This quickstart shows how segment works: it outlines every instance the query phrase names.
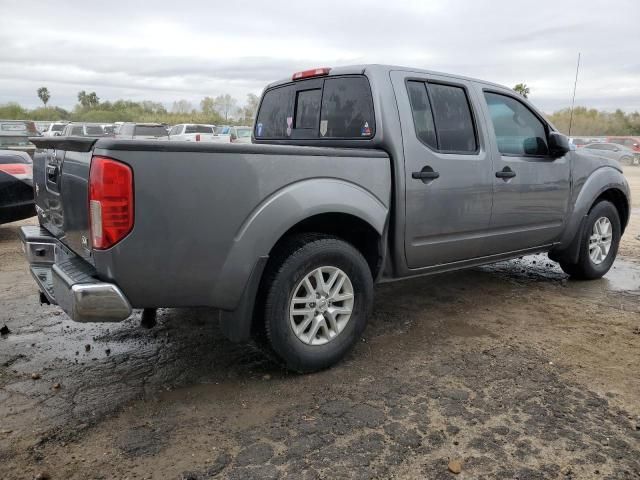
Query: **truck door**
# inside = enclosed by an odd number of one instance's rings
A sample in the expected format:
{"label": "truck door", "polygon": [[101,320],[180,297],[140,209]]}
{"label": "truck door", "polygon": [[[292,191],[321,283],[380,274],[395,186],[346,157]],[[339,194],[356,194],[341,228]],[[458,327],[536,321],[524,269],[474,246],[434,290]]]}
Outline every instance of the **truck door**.
{"label": "truck door", "polygon": [[400,115],[405,163],[405,253],[408,267],[412,269],[435,266],[471,259],[485,255],[487,248],[484,236],[489,226],[491,212],[493,189],[490,158],[486,150],[486,134],[470,83],[464,80],[430,74],[395,71],[391,75]]}
{"label": "truck door", "polygon": [[516,94],[477,87],[485,100],[483,107],[491,120],[489,129],[493,131],[489,139],[494,144],[492,160],[494,173],[494,198],[490,234],[493,240],[490,245],[492,253],[523,250],[552,244],[561,234],[569,200],[570,184],[570,153],[557,159],[549,155],[548,143],[549,125]]}

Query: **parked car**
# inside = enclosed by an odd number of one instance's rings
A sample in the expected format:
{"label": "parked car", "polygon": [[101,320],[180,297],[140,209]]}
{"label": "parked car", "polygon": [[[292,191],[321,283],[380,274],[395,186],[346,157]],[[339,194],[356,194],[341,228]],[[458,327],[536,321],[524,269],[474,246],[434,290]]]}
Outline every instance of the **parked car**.
{"label": "parked car", "polygon": [[0,149],[27,152],[32,158],[36,149],[34,144],[29,141],[29,136],[41,136],[40,132],[36,128],[34,122],[30,121],[8,120],[0,120]]}
{"label": "parked car", "polygon": [[629,148],[637,152],[640,152],[640,137],[629,137],[621,136],[617,137],[613,136],[607,138],[607,142],[618,144]]}
{"label": "parked car", "polygon": [[35,123],[34,121],[37,130],[42,134],[47,131],[49,127],[51,124],[51,122],[36,121]]}
{"label": "parked car", "polygon": [[36,214],[35,209],[32,176],[32,161],[30,156],[25,152],[10,150],[0,150],[0,224],[12,222],[31,217]]}
{"label": "parked car", "polygon": [[215,133],[215,126],[202,124],[179,124],[174,126],[173,126],[169,132],[169,140],[174,141],[183,141],[210,142],[221,141],[221,137],[218,137]]}
{"label": "parked car", "polygon": [[119,139],[154,140],[168,140],[169,138],[165,125],[157,123],[127,123],[129,122],[121,124],[115,137]]}
{"label": "parked car", "polygon": [[569,139],[570,143],[574,145],[578,148],[581,148],[590,143],[591,143],[588,139],[580,138],[576,138],[574,137]]}
{"label": "parked car", "polygon": [[636,165],[640,164],[640,152],[637,152],[627,146],[615,143],[594,143],[583,146],[584,150],[593,153],[609,158],[613,159],[624,165]]}
{"label": "parked car", "polygon": [[41,133],[45,136],[60,136],[65,127],[69,122],[52,122],[48,127],[48,129]]}
{"label": "parked car", "polygon": [[108,136],[115,136],[115,125],[111,124],[103,124],[100,126],[102,126],[104,133]]}
{"label": "parked car", "polygon": [[228,126],[216,126],[215,129],[215,133],[216,135],[222,143],[230,143],[231,141],[231,128],[233,127],[226,125]]}
{"label": "parked car", "polygon": [[62,136],[98,137],[102,137],[113,136],[107,133],[106,133],[102,125],[98,124],[86,123],[71,123],[66,125],[62,133]]}
{"label": "parked car", "polygon": [[245,126],[234,126],[230,128],[229,135],[231,143],[251,143],[252,128]]}
{"label": "parked car", "polygon": [[361,337],[373,305],[373,283],[471,267],[544,251],[575,279],[599,279],[610,269],[629,218],[629,186],[617,161],[570,149],[566,136],[561,135],[530,102],[506,87],[468,78],[409,68],[371,65],[305,71],[267,86],[260,102],[251,145],[149,141],[135,144],[114,139],[37,138],[36,145],[53,153],[35,161],[36,200],[41,227],[22,227],[21,240],[42,295],[78,322],[122,321],[136,308],[207,306],[219,308],[222,331],[232,340],[245,341],[253,336],[290,369],[306,373],[334,365]]}

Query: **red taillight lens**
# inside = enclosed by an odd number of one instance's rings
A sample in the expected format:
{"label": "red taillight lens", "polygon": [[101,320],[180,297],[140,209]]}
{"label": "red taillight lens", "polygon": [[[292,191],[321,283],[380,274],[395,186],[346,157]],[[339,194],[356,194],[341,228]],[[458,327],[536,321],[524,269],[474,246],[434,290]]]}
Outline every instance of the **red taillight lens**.
{"label": "red taillight lens", "polygon": [[132,230],[134,221],[133,198],[133,176],[131,168],[127,165],[107,157],[93,156],[91,163],[89,181],[89,198],[90,222],[92,245],[94,249],[107,249],[114,245],[123,238]]}
{"label": "red taillight lens", "polygon": [[312,69],[294,73],[291,80],[298,80],[315,77],[328,75],[331,69],[326,67],[321,68]]}
{"label": "red taillight lens", "polygon": [[201,138],[200,134],[196,134],[195,137],[195,141],[199,142],[201,139]]}
{"label": "red taillight lens", "polygon": [[13,175],[23,175],[29,173],[31,166],[27,164],[0,164],[0,171]]}

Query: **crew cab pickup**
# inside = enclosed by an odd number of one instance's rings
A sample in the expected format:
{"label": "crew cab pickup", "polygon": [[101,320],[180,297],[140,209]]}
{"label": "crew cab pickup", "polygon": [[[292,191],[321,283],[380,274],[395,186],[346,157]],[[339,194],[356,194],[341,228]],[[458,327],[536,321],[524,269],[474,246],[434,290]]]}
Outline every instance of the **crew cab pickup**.
{"label": "crew cab pickup", "polygon": [[618,162],[573,150],[566,139],[528,101],[510,89],[487,82],[411,68],[369,65],[305,71],[265,88],[253,128],[252,144],[238,145],[63,137],[31,139],[39,148],[34,164],[35,196],[40,227],[22,227],[21,236],[32,273],[46,301],[57,304],[73,319],[81,322],[122,321],[136,309],[197,306],[217,307],[223,332],[233,341],[255,339],[291,369],[307,373],[335,364],[361,336],[371,310],[375,283],[475,266],[544,251],[575,279],[598,279],[610,269],[629,216],[629,188]]}

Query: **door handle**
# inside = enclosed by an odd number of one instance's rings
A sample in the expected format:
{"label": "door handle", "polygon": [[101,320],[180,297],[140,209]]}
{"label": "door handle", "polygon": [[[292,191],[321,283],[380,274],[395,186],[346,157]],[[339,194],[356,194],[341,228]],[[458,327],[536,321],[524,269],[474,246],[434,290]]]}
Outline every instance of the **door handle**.
{"label": "door handle", "polygon": [[412,172],[412,178],[421,180],[424,184],[435,179],[439,178],[440,174],[437,172],[433,171],[432,167],[428,166],[424,166],[421,171],[417,172]]}
{"label": "door handle", "polygon": [[516,173],[508,167],[504,167],[503,170],[496,172],[495,175],[497,178],[508,179],[512,178],[516,176]]}

